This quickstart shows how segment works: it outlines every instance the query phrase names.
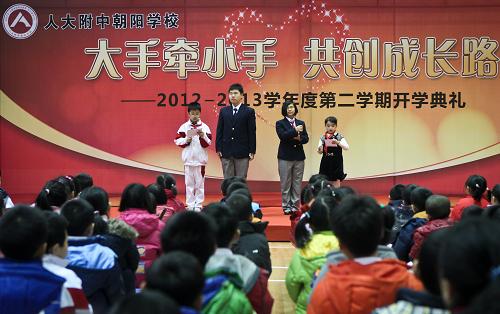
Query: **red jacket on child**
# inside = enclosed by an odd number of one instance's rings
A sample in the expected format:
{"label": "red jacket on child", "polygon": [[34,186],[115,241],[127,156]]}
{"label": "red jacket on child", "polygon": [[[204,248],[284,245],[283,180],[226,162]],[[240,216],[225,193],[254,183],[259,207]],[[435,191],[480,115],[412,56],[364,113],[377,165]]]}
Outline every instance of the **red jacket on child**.
{"label": "red jacket on child", "polygon": [[422,226],[416,229],[413,235],[413,239],[414,243],[410,251],[409,255],[412,260],[418,258],[423,242],[431,233],[442,228],[448,227],[452,224],[447,217],[446,219],[437,219],[431,220]]}
{"label": "red jacket on child", "polygon": [[324,313],[335,314],[343,314],[347,313],[352,314],[369,314],[376,308],[394,303],[397,290],[404,287],[416,290],[422,290],[423,287],[421,283],[413,274],[408,271],[405,263],[395,259],[384,259],[364,265],[354,260],[348,260],[336,265],[330,265],[329,270],[324,279],[319,282],[313,293],[309,304],[307,308],[307,313],[314,314],[320,314]]}
{"label": "red jacket on child", "polygon": [[464,209],[472,205],[476,205],[485,208],[487,207],[489,203],[488,202],[485,198],[481,198],[479,202],[472,198],[472,196],[468,195],[467,197],[460,199],[454,207],[451,212],[450,219],[454,221],[459,221],[461,218]]}

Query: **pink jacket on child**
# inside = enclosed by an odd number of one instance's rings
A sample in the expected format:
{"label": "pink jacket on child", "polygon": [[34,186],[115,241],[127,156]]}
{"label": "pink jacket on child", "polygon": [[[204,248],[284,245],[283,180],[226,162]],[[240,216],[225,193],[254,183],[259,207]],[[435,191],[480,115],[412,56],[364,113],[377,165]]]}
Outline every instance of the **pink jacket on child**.
{"label": "pink jacket on child", "polygon": [[121,212],[119,218],[134,228],[139,234],[136,243],[140,256],[140,260],[138,268],[136,272],[136,286],[137,288],[144,279],[145,270],[150,266],[155,259],[161,255],[161,248],[160,233],[164,226],[164,222],[160,221],[159,217],[146,211],[145,209],[130,208],[123,212]]}

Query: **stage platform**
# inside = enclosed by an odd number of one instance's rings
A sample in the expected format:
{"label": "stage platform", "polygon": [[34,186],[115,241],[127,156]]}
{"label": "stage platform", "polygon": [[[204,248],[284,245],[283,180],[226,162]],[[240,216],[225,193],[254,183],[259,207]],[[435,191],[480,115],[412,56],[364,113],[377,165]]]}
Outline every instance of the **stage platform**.
{"label": "stage platform", "polygon": [[[290,221],[289,216],[284,215],[281,206],[281,194],[274,192],[264,192],[262,193],[254,193],[253,196],[254,201],[260,204],[263,214],[263,221],[268,221],[269,224],[266,230],[266,235],[269,241],[290,241]],[[118,216],[119,196],[109,198],[112,206],[110,216],[114,217]],[[206,196],[205,206],[209,203],[219,201],[223,197],[219,194],[212,194]],[[387,204],[388,200],[388,195],[370,195],[373,197],[381,204]],[[452,204],[452,206],[458,201],[459,197],[449,197]],[[185,201],[185,195],[178,195],[180,200]]]}

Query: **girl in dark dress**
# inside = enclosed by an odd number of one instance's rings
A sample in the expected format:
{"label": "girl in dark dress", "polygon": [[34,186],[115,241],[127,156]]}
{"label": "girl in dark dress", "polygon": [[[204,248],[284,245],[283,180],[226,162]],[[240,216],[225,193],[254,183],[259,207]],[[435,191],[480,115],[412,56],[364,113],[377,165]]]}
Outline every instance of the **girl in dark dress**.
{"label": "girl in dark dress", "polygon": [[343,135],[337,132],[337,118],[332,116],[325,118],[325,132],[321,137],[318,144],[318,153],[323,155],[322,156],[319,173],[327,176],[329,181],[332,181],[334,187],[339,187],[342,180],[344,180],[347,175],[344,171],[343,166],[343,161],[342,150],[349,150],[349,145]]}

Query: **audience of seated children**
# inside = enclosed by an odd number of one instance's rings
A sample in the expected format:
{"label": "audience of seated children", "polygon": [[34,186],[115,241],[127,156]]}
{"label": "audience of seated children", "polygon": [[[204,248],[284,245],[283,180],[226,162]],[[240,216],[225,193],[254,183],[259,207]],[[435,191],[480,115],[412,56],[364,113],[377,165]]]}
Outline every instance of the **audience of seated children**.
{"label": "audience of seated children", "polygon": [[75,199],[65,203],[61,209],[61,214],[68,222],[68,252],[67,259],[70,263],[66,266],[75,272],[82,281],[83,290],[89,302],[92,306],[94,313],[104,313],[118,300],[124,295],[124,286],[116,255],[111,249],[100,244],[100,238],[91,236],[93,232],[94,210],[92,206],[86,201],[81,199]]}
{"label": "audience of seated children", "polygon": [[[495,307],[494,303],[498,304],[498,292],[492,304],[477,304],[483,293],[492,293],[498,285],[500,270],[500,225],[498,221],[482,217],[480,218],[470,218],[462,221],[447,229],[445,239],[440,256],[439,265],[440,285],[443,298],[446,304],[452,313],[466,313],[469,306],[479,306],[483,309]],[[483,314],[488,312],[482,310],[474,313]]]}
{"label": "audience of seated children", "polygon": [[197,259],[192,255],[182,251],[173,251],[164,254],[157,259],[148,270],[146,276],[146,290],[155,290],[163,293],[177,302],[180,308],[180,313],[185,314],[191,314],[200,313],[202,305],[202,295],[205,279],[203,270]]}
{"label": "audience of seated children", "polygon": [[406,262],[410,261],[409,253],[413,245],[413,235],[416,229],[424,225],[428,221],[427,214],[425,211],[425,203],[428,197],[432,195],[431,191],[422,187],[416,187],[411,193],[412,208],[414,212],[414,216],[403,225],[395,240],[393,248],[399,259]]}
{"label": "audience of seated children", "polygon": [[140,293],[123,299],[112,307],[108,314],[158,314],[156,313],[180,314],[179,308],[175,302],[169,297],[158,291],[150,290],[145,290]]}
{"label": "audience of seated children", "polygon": [[372,314],[389,314],[412,313],[422,313],[445,314],[449,313],[441,296],[441,292],[439,279],[438,268],[439,256],[442,249],[445,235],[447,230],[443,229],[432,233],[423,242],[419,257],[414,266],[415,274],[422,282],[424,286],[424,291],[418,291],[406,288],[400,289],[397,293],[395,303],[385,307],[376,309]]}
{"label": "audience of seated children", "polygon": [[334,236],[329,222],[330,212],[335,210],[337,203],[333,195],[331,193],[324,195],[320,194],[312,204],[311,209],[305,212],[296,226],[295,233],[295,242],[298,249],[294,253],[287,272],[285,281],[288,293],[291,299],[295,304],[295,313],[306,313],[307,304],[307,300],[311,290],[311,284],[316,271],[326,262],[326,254],[330,251],[339,249],[339,245],[336,237]]}
{"label": "audience of seated children", "polygon": [[127,186],[122,193],[119,208],[120,215],[119,218],[135,229],[139,233],[136,243],[140,256],[140,262],[136,274],[136,285],[138,288],[144,280],[146,270],[151,264],[161,253],[160,233],[164,226],[164,224],[155,213],[155,209],[150,198],[149,193],[144,185],[136,183],[132,183]]}
{"label": "audience of seated children", "polygon": [[175,213],[181,212],[186,210],[185,204],[177,198],[177,194],[178,194],[176,186],[176,181],[174,177],[169,174],[165,173],[157,176],[156,182],[160,187],[164,189],[167,197],[167,201],[166,206],[173,209]]}
{"label": "audience of seated children", "polygon": [[422,283],[408,272],[405,263],[395,259],[385,259],[375,256],[377,248],[383,233],[383,224],[382,211],[376,201],[370,197],[364,196],[348,196],[331,212],[331,221],[332,229],[339,242],[340,248],[349,259],[337,265],[330,265],[327,274],[318,284],[311,296],[310,302],[307,309],[307,313],[371,313],[375,308],[390,304],[394,302],[397,289],[405,287],[416,289],[422,289]]}
{"label": "audience of seated children", "polygon": [[[193,255],[198,261],[203,268],[215,251],[216,247],[216,231],[215,222],[208,216],[204,214],[192,211],[187,211],[174,215],[166,224],[161,235],[162,248],[164,253],[175,251],[183,251]],[[249,314],[253,312],[252,306],[242,290],[241,281],[235,281],[233,276],[230,277],[223,274],[212,275],[206,273],[203,295],[202,313],[236,313]]]}
{"label": "audience of seated children", "polygon": [[60,301],[63,290],[64,278],[56,275],[43,267],[42,262],[42,257],[46,249],[48,234],[48,226],[47,221],[40,209],[19,205],[8,210],[0,220],[0,250],[4,257],[0,259],[0,313],[38,313],[44,311],[48,314],[60,313]]}
{"label": "audience of seated children", "polygon": [[233,253],[245,256],[255,263],[259,267],[264,269],[271,274],[272,270],[270,252],[268,241],[264,232],[269,222],[252,222],[253,217],[252,213],[251,200],[244,195],[236,193],[234,195],[230,195],[226,202],[233,215],[235,215],[239,221],[238,226],[240,233],[240,239],[233,245],[232,249]]}
{"label": "audience of seated children", "polygon": [[456,221],[460,220],[462,215],[463,209],[469,206],[473,205],[477,205],[483,208],[487,208],[488,204],[485,193],[487,189],[487,182],[485,178],[479,175],[472,175],[468,177],[465,183],[465,190],[468,195],[464,198],[460,199],[453,208],[450,216],[451,220]]}
{"label": "audience of seated children", "polygon": [[410,251],[409,255],[412,260],[418,258],[421,246],[426,237],[433,232],[442,228],[450,227],[451,223],[449,219],[450,209],[451,206],[448,198],[441,195],[431,195],[426,201],[425,205],[426,211],[429,221],[422,226],[416,229],[413,235],[413,245]]}
{"label": "audience of seated children", "polygon": [[268,290],[268,283],[269,273],[265,270],[260,268],[253,262],[244,256],[233,253],[230,249],[239,238],[238,221],[224,203],[212,203],[205,208],[203,213],[209,216],[216,222],[216,234],[217,248],[214,254],[210,258],[205,266],[205,273],[210,274],[224,274],[228,276],[239,276],[235,280],[242,280],[242,291],[246,294],[256,313],[265,313],[270,314],[274,302]]}
{"label": "audience of seated children", "polygon": [[53,212],[43,211],[48,223],[48,233],[46,253],[43,257],[43,267],[66,280],[63,286],[70,293],[61,293],[61,313],[91,313],[87,299],[83,291],[81,279],[71,270],[66,267],[69,262],[65,259],[68,251],[68,238],[67,229],[68,223],[66,219],[62,216]]}

